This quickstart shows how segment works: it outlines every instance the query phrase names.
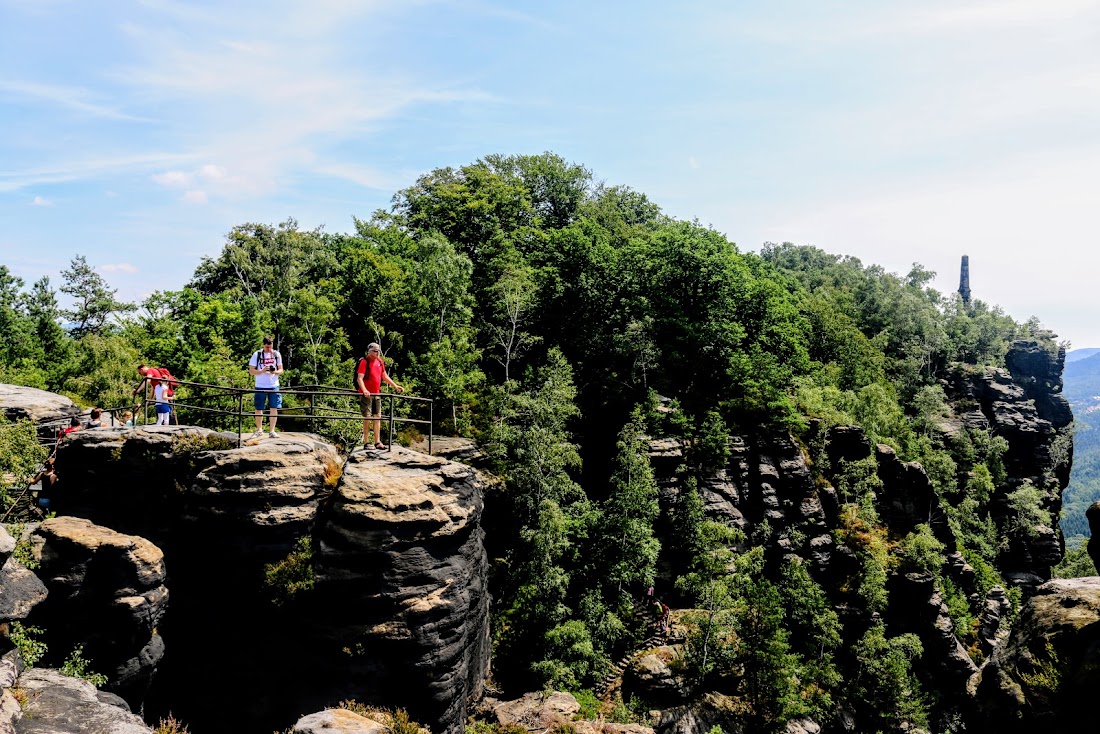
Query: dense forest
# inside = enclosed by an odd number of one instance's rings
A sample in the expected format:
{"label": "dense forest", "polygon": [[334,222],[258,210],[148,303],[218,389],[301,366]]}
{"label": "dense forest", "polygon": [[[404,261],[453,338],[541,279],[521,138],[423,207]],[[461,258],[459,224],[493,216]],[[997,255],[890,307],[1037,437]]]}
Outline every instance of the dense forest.
{"label": "dense forest", "polygon": [[[799,714],[827,720],[843,705],[876,730],[926,724],[937,703],[909,667],[921,645],[913,635],[891,636],[881,623],[850,637],[822,588],[800,564],[769,568],[761,548],[764,541],[707,519],[696,493],[687,491],[667,519],[671,531],[659,537],[657,488],[648,458],[648,440],[655,435],[679,436],[690,451],[681,472],[688,486],[725,460],[729,433],[770,428],[809,440],[811,424],[860,424],[874,442],[891,445],[904,461],[920,461],[945,502],[943,511],[985,590],[1000,582],[995,563],[1008,538],[1046,521],[1036,487],[1022,486],[1008,495],[1012,521],[995,523],[987,508],[1004,475],[1005,441],[980,431],[945,432],[946,398],[940,381],[949,370],[1002,365],[1010,341],[1024,336],[1058,348],[1035,318],[1023,324],[978,299],[969,304],[928,287],[934,274],[917,263],[904,276],[808,246],[766,243],[758,253],[742,251],[713,228],[668,217],[641,192],[596,181],[588,170],[550,153],[532,156],[487,156],[471,165],[430,171],[345,234],[301,230],[295,221],[239,224],[228,233],[220,255],[201,261],[185,288],[153,294],[139,304],[119,302],[109,284],[78,254],[57,286],[73,303],[61,310],[54,284],[45,277],[28,286],[0,265],[0,381],[59,391],[90,407],[128,404],[139,362],[168,366],[185,381],[246,387],[245,362],[269,333],[289,366],[284,384],[349,386],[352,366],[371,340],[381,343],[390,370],[411,393],[435,399],[437,432],[476,438],[507,486],[491,513],[494,667],[497,685],[519,692],[550,686],[578,692],[592,688],[634,636],[622,592],[643,589],[659,578],[681,606],[702,609],[687,646],[687,676],[702,690],[720,689],[740,700],[749,731],[770,731]],[[864,571],[849,599],[871,612],[885,607],[887,573],[896,568],[938,569],[945,548],[925,527],[903,538],[887,538],[867,497],[875,488],[866,466],[845,467],[846,532],[857,537]],[[960,636],[972,641],[977,611],[946,577],[941,582]],[[328,436],[350,447],[358,428],[353,424]],[[861,671],[843,681],[840,669]]]}

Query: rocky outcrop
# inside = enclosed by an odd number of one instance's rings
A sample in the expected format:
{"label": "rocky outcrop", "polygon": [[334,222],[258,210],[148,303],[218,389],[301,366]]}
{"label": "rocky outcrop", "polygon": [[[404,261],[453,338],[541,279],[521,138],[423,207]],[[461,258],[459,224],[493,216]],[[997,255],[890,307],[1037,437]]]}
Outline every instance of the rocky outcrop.
{"label": "rocky outcrop", "polygon": [[486,699],[481,707],[482,715],[492,722],[508,728],[517,728],[529,731],[552,731],[557,727],[568,727],[578,734],[654,734],[651,727],[638,724],[621,724],[599,721],[577,720],[581,707],[572,693],[556,692],[529,692],[518,699],[503,702],[495,699]]}
{"label": "rocky outcrop", "polygon": [[22,672],[15,684],[25,699],[22,709],[22,716],[14,721],[14,733],[19,734],[150,734],[153,730],[127,708],[125,702],[116,696],[98,691],[92,684],[84,680],[63,675],[57,670],[34,668]]}
{"label": "rocky outcrop", "polygon": [[36,423],[56,421],[67,421],[72,417],[80,414],[80,409],[68,398],[57,394],[34,388],[0,383],[0,412],[8,421],[30,420]]}
{"label": "rocky outcrop", "polygon": [[342,669],[340,677],[358,700],[376,700],[407,709],[412,717],[438,732],[462,731],[469,706],[482,695],[489,656],[487,562],[480,523],[484,480],[473,468],[395,446],[391,452],[358,451],[348,458],[339,487],[320,520],[315,535],[316,594],[320,605],[328,611],[321,634],[352,652],[332,663]]}
{"label": "rocky outcrop", "polygon": [[1077,731],[1081,724],[1095,718],[1093,695],[1100,686],[1100,577],[1074,579],[1059,579],[1044,583],[1024,605],[1007,642],[999,647],[971,684],[976,697],[982,730],[1003,732],[1009,734],[1039,731]]}
{"label": "rocky outcrop", "polygon": [[16,548],[16,539],[11,536],[3,525],[0,525],[0,624],[26,619],[35,606],[47,597],[47,589],[36,576],[12,556]]}
{"label": "rocky outcrop", "polygon": [[655,729],[663,734],[706,734],[716,727],[726,734],[740,734],[745,730],[739,722],[742,718],[738,711],[738,704],[728,697],[715,693],[708,693],[690,704],[663,710]]}
{"label": "rocky outcrop", "polygon": [[291,734],[387,734],[390,730],[385,724],[366,717],[345,709],[327,709],[303,717],[297,721],[291,730]]}
{"label": "rocky outcrop", "polygon": [[155,632],[165,610],[168,594],[164,583],[166,575],[163,552],[144,538],[120,534],[81,518],[57,517],[42,522],[32,536],[34,556],[39,564],[37,573],[49,590],[49,597],[36,608],[32,621],[47,631],[46,641],[59,659],[79,645],[83,646],[83,657],[93,662],[94,670],[108,677],[107,690],[120,694],[134,706],[140,706],[164,651],[163,641]]}
{"label": "rocky outcrop", "polygon": [[679,655],[682,648],[666,645],[661,645],[634,658],[624,672],[622,685],[624,698],[630,698],[636,695],[655,706],[683,704],[686,696],[687,684],[685,679],[674,671],[671,664]]}
{"label": "rocky outcrop", "polygon": [[[147,710],[178,713],[197,726],[206,721],[228,722],[225,711],[252,725],[260,721],[285,728],[290,713],[319,709],[345,698],[403,707],[437,731],[461,729],[468,705],[481,695],[489,661],[487,566],[480,523],[486,479],[471,467],[397,447],[390,452],[358,451],[343,467],[333,446],[310,434],[283,433],[280,437],[238,441],[238,436],[189,426],[152,426],[80,432],[58,450],[57,465],[64,486],[60,512],[86,517],[153,540],[164,549],[172,569],[173,613],[166,616],[161,630],[173,651],[161,664]],[[313,555],[301,562],[317,570],[314,592],[287,604],[267,578],[269,565],[286,559],[304,539],[312,539]],[[236,664],[205,670],[203,683],[220,694],[178,707],[171,692],[193,680],[195,667],[231,648]],[[286,675],[281,667],[289,656],[316,671],[305,682]],[[455,450],[472,458],[468,447]]]}
{"label": "rocky outcrop", "polygon": [[78,432],[59,447],[56,464],[65,489],[58,502],[60,511],[82,516],[157,540],[185,524],[200,526],[223,541],[234,538],[236,553],[271,560],[285,555],[312,524],[321,497],[333,490],[340,474],[340,460],[333,446],[310,434],[285,433],[276,438],[246,440],[239,447],[236,433],[220,433],[197,427],[172,425],[101,429]]}
{"label": "rocky outcrop", "polygon": [[977,671],[977,667],[956,635],[956,631],[941,593],[936,587],[935,579],[930,573],[905,573],[891,578],[888,615],[892,634],[915,633],[921,640],[928,669],[939,683],[938,688],[942,694],[960,700],[965,699],[968,681]]}
{"label": "rocky outcrop", "polygon": [[[1003,525],[1011,511],[1007,503],[1007,495],[1027,482],[1043,491],[1042,507],[1056,519],[1061,509],[1061,493],[1068,483],[1072,460],[1071,413],[1068,403],[1061,392],[1064,351],[1051,352],[1035,341],[1016,341],[1006,355],[1007,369],[957,367],[945,383],[946,392],[962,424],[972,429],[985,430],[1008,441],[1009,449],[1004,458],[1007,480],[994,497],[990,509],[999,525]],[[1002,575],[1028,590],[1050,578],[1050,568],[1059,562],[1064,552],[1063,540],[1056,523],[1038,528],[1030,537],[1014,537],[1000,559]]]}

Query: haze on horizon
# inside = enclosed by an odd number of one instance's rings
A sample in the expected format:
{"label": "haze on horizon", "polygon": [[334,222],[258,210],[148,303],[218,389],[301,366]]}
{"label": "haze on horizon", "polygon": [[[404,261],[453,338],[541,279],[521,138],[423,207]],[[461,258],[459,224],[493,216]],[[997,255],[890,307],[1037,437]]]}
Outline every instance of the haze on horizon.
{"label": "haze on horizon", "polygon": [[747,251],[769,241],[809,244],[905,274],[915,261],[940,274],[934,285],[945,294],[957,289],[960,256],[969,254],[973,297],[1000,305],[1018,321],[1034,315],[1075,347],[1100,346],[1093,287],[1100,259],[1092,242],[1097,217],[1091,185],[1100,166],[1100,5],[1082,0],[979,2],[713,2],[605,4],[568,1],[519,10],[505,2],[173,2],[101,2],[0,0],[0,217],[0,261],[29,282],[46,273],[55,285],[73,255],[82,253],[127,300],[184,285],[202,256],[218,253],[231,226],[250,221],[277,223],[293,216],[304,227],[346,232],[427,170],[470,163],[487,154],[554,153],[590,168],[597,178],[641,190],[672,216],[709,223]]}

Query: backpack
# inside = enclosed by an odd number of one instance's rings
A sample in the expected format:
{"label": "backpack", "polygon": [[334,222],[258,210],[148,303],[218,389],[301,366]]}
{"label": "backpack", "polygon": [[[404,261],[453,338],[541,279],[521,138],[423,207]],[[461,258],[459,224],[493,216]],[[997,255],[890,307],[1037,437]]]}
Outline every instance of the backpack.
{"label": "backpack", "polygon": [[179,384],[178,379],[173,376],[167,368],[150,368],[147,374],[150,382],[150,385],[154,387],[162,382],[166,385],[165,395],[168,397],[174,396],[174,390]]}

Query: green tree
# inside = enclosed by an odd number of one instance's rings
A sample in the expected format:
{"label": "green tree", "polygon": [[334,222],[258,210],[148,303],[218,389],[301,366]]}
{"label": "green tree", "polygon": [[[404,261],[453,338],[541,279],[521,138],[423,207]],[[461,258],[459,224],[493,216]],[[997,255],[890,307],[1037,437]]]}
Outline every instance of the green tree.
{"label": "green tree", "polygon": [[609,585],[614,585],[617,590],[645,587],[653,583],[660,544],[654,534],[653,525],[659,514],[657,486],[648,459],[648,444],[640,411],[636,410],[619,435],[616,470],[612,477],[610,495],[602,507],[602,522],[597,530],[598,542],[597,564],[600,570],[597,575]]}
{"label": "green tree", "polygon": [[69,332],[76,338],[80,338],[87,334],[98,334],[104,331],[111,316],[127,313],[136,309],[134,304],[119,301],[115,299],[116,289],[110,289],[106,282],[86,261],[84,256],[78,255],[71,261],[69,270],[62,271],[63,284],[59,290],[73,299],[73,309],[62,311],[63,317],[74,323]]}

